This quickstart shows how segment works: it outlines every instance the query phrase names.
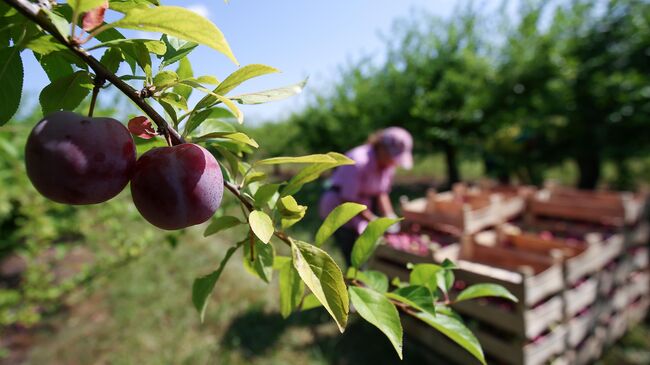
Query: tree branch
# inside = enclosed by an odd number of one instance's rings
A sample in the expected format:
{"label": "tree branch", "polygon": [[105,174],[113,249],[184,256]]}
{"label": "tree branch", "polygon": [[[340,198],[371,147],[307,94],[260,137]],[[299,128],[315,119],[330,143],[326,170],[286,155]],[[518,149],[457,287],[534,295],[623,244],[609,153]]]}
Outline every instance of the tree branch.
{"label": "tree branch", "polygon": [[[68,48],[93,70],[99,80],[105,80],[110,82],[135,103],[157,126],[159,131],[167,141],[174,145],[185,143],[183,137],[172,127],[167,122],[159,113],[143,99],[140,93],[109,70],[104,67],[97,59],[92,56],[84,49],[77,44],[71,44],[65,36],[60,34],[57,29],[39,6],[26,0],[3,0],[54,37],[59,42],[63,44]],[[245,198],[237,186],[224,180],[224,185],[246,208],[250,212],[255,209],[252,203]],[[290,246],[291,242],[290,238],[283,232],[274,232],[275,236],[285,243]]]}
{"label": "tree branch", "polygon": [[103,66],[99,61],[78,45],[72,44],[62,35],[58,31],[44,12],[42,12],[39,6],[26,0],[3,0],[54,37],[59,42],[63,44],[91,68],[99,78],[107,80],[115,86],[135,103],[144,113],[148,115],[157,126],[164,136],[168,136],[174,145],[184,143],[186,143],[177,131],[173,129],[157,111],[140,97],[139,92]]}

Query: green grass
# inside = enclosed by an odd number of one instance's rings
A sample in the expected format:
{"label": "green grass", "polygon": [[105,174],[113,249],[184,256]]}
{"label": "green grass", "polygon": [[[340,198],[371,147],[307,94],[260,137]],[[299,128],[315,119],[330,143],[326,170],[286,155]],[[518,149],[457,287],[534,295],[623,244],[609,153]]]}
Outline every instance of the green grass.
{"label": "green grass", "polygon": [[[197,276],[208,272],[218,264],[227,247],[227,237],[202,239],[193,231],[175,250],[166,245],[153,248],[139,260],[95,282],[88,288],[69,300],[68,310],[48,319],[36,339],[28,358],[27,364],[286,364],[322,364],[395,363],[397,358],[389,342],[374,327],[353,317],[344,335],[340,334],[325,310],[319,309],[293,315],[287,321],[278,314],[277,283],[268,285],[247,273],[241,263],[241,255],[235,255],[224,271],[207,310],[205,323],[201,324],[190,299],[192,281]],[[418,346],[406,343],[405,364],[422,363],[424,356]]]}

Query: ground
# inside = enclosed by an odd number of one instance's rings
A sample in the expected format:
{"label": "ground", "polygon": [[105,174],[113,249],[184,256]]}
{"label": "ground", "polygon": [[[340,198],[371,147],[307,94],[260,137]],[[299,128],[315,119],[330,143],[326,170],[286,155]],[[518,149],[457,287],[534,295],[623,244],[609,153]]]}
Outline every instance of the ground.
{"label": "ground", "polygon": [[[69,298],[66,310],[46,320],[33,340],[25,360],[26,364],[237,364],[393,364],[399,363],[388,341],[371,325],[353,318],[345,334],[340,335],[326,313],[321,310],[300,313],[285,320],[278,314],[277,288],[273,283],[270,287],[246,272],[236,257],[227,266],[208,307],[205,321],[202,325],[190,301],[191,283],[195,276],[206,273],[218,263],[227,246],[222,237],[203,239],[194,230],[175,250],[165,244],[154,248],[138,261],[95,282],[87,289]],[[603,364],[650,364],[650,327],[641,326],[632,331],[613,348],[607,351]],[[418,344],[406,340],[404,364],[422,364],[431,360]]]}

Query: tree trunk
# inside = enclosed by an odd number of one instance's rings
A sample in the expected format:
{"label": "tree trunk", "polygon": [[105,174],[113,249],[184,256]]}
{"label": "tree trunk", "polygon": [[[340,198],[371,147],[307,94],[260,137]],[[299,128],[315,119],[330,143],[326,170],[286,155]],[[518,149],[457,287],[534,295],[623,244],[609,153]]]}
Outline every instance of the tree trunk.
{"label": "tree trunk", "polygon": [[447,178],[447,184],[449,188],[460,180],[458,167],[457,162],[457,152],[456,147],[450,144],[446,143],[444,146],[444,150],[446,166]]}
{"label": "tree trunk", "polygon": [[592,150],[591,153],[587,152],[576,157],[576,161],[579,169],[579,175],[578,188],[583,189],[593,189],[597,186],[601,173],[601,158],[597,151]]}
{"label": "tree trunk", "polygon": [[506,185],[511,184],[511,178],[510,173],[506,167],[494,160],[495,159],[487,154],[489,153],[484,151],[483,154],[483,163],[486,175],[497,180],[499,184]]}

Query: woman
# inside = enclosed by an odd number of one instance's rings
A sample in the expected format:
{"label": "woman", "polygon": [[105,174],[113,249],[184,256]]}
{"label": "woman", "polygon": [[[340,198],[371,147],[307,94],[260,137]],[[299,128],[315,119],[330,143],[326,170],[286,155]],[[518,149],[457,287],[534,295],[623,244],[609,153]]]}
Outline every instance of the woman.
{"label": "woman", "polygon": [[336,240],[342,250],[349,267],[350,264],[352,248],[356,239],[371,221],[377,217],[376,213],[388,217],[396,217],[389,195],[392,185],[395,169],[398,165],[406,169],[412,168],[412,138],[408,131],[399,127],[391,127],[379,131],[370,136],[366,144],[356,147],[345,154],[354,161],[355,165],[347,165],[337,168],[328,182],[329,186],[320,200],[320,214],[323,219],[337,206],[346,202],[354,202],[366,205],[368,209],[362,212],[335,233]]}

